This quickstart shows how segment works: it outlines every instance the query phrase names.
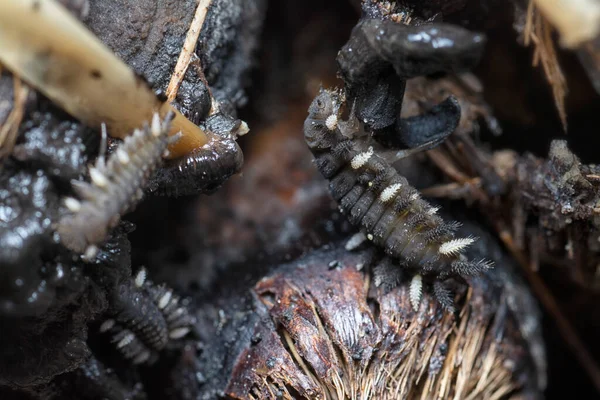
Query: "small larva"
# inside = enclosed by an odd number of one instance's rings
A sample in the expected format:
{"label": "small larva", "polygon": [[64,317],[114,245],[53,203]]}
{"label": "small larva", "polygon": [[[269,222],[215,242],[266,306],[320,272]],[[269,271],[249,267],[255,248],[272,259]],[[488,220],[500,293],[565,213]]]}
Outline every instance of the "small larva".
{"label": "small larva", "polygon": [[180,303],[180,298],[174,294],[173,290],[163,285],[158,286],[147,279],[147,271],[142,267],[134,278],[120,285],[117,291],[113,294],[112,305],[108,312],[108,318],[103,321],[99,328],[100,333],[110,335],[115,346],[124,356],[135,364],[150,363],[157,358],[157,352],[161,351],[171,341],[181,339],[190,332],[195,320],[185,305]]}
{"label": "small larva", "polygon": [[[439,210],[420,197],[418,192],[392,166],[390,162],[422,150],[431,143],[418,148],[397,152],[390,151],[371,139],[351,112],[348,121],[341,120],[341,111],[345,101],[345,94],[340,90],[321,90],[309,108],[309,113],[304,125],[305,139],[315,158],[316,165],[321,174],[330,181],[330,192],[339,205],[342,212],[352,224],[361,228],[361,235],[353,237],[347,245],[348,249],[357,248],[365,238],[384,251],[385,255],[379,262],[381,266],[374,271],[388,271],[389,259],[406,270],[412,270],[415,274],[410,285],[411,303],[416,310],[420,301],[422,285],[428,280],[434,283],[433,293],[445,308],[452,309],[452,298],[441,282],[448,279],[474,275],[491,266],[487,260],[469,261],[460,253],[474,242],[474,238],[455,238],[454,233],[459,225],[454,222],[447,222],[435,213]],[[381,282],[386,277],[378,277],[375,282]]]}
{"label": "small larva", "polygon": [[141,289],[136,283],[129,281],[120,286],[111,300],[111,309],[109,310],[111,317],[116,323],[126,327],[134,334],[141,339],[144,344],[153,349],[160,350],[165,346],[168,340],[168,330],[166,321],[160,309],[150,297],[145,295]]}
{"label": "small larva", "polygon": [[143,189],[150,176],[161,162],[164,155],[168,152],[167,147],[179,139],[179,135],[168,136],[169,127],[174,114],[170,111],[162,121],[156,112],[149,127],[146,123],[142,129],[136,129],[133,134],[125,138],[122,144],[114,151],[105,163],[104,155],[106,144],[106,133],[103,129],[103,141],[101,152],[94,166],[89,167],[91,182],[71,181],[78,198],[68,197],[63,201],[68,211],[59,221],[56,229],[63,245],[73,251],[84,255],[84,259],[92,259],[109,232],[117,225],[122,215],[134,208],[143,196]]}

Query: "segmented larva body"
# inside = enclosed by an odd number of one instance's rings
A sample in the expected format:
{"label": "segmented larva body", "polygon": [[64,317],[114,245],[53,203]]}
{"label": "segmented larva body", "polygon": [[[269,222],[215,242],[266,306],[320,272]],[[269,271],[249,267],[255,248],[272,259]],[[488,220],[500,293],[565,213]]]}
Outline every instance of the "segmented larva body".
{"label": "segmented larva body", "polygon": [[[418,193],[379,152],[378,144],[362,131],[359,123],[351,116],[348,121],[341,121],[340,111],[344,101],[344,94],[339,91],[322,90],[311,105],[304,127],[305,138],[315,158],[316,165],[321,174],[330,181],[330,191],[341,211],[353,225],[360,227],[362,236],[384,251],[397,264],[418,274],[411,285],[411,300],[415,309],[420,298],[422,278],[440,281],[453,277],[471,275],[489,267],[489,263],[485,261],[468,261],[461,253],[466,247],[474,242],[474,238],[455,238],[455,231],[459,225],[454,222],[447,222],[435,213],[439,210],[420,197]],[[360,242],[360,237],[353,237],[346,247],[355,248]],[[442,287],[438,285],[433,287],[436,294],[445,295]]]}
{"label": "segmented larva body", "polygon": [[161,311],[166,321],[169,339],[174,340],[180,339],[188,333],[196,320],[191,316],[186,306],[181,303],[181,299],[169,288],[164,285],[157,286],[153,285],[148,285],[147,290],[150,296]]}
{"label": "segmented larva body", "polygon": [[164,285],[157,286],[148,280],[146,270],[142,268],[133,279],[121,285],[112,302],[113,305],[109,311],[109,317],[100,326],[100,332],[111,335],[111,340],[124,357],[137,364],[152,362],[158,352],[165,348],[170,341],[181,339],[190,332],[191,328],[195,323],[195,319],[184,304],[181,304],[180,298],[169,288]]}
{"label": "segmented larva body", "polygon": [[119,290],[112,302],[112,309],[113,319],[120,324],[126,327],[143,341],[147,346],[160,351],[166,344],[168,340],[168,336],[167,325],[163,315],[152,299],[144,294],[134,283],[129,282],[120,286]]}
{"label": "segmented larva body", "polygon": [[79,199],[69,197],[65,199],[64,203],[69,212],[60,219],[56,229],[60,236],[60,241],[68,248],[83,255],[88,259],[93,258],[97,251],[97,246],[103,242],[110,230],[117,225],[122,215],[131,210],[143,198],[143,189],[150,176],[161,162],[164,155],[168,152],[167,147],[179,139],[179,135],[168,136],[169,127],[174,114],[169,112],[161,122],[159,114],[154,114],[151,124],[136,130],[114,151],[106,162],[102,153],[94,165],[89,167],[91,182],[73,181],[73,187]]}

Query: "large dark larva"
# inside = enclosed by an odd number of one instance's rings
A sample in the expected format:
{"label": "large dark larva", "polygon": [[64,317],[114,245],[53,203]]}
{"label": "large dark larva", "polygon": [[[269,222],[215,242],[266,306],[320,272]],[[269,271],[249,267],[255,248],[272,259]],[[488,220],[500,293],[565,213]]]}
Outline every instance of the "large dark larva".
{"label": "large dark larva", "polygon": [[121,216],[132,209],[143,196],[143,189],[148,179],[162,160],[168,145],[178,140],[179,135],[168,136],[169,126],[174,114],[169,112],[161,122],[159,114],[154,115],[151,125],[145,125],[142,129],[135,130],[133,134],[127,137],[106,162],[102,153],[94,165],[89,168],[91,182],[73,181],[73,187],[79,199],[70,197],[65,199],[64,203],[69,212],[60,219],[56,229],[64,246],[81,254],[87,259],[93,258],[98,250],[97,246],[103,242],[110,230],[116,226]]}
{"label": "large dark larva", "polygon": [[486,261],[469,261],[460,252],[475,241],[473,237],[455,238],[454,233],[459,224],[446,222],[435,213],[439,210],[420,197],[418,192],[388,162],[431,146],[431,144],[401,152],[391,152],[372,140],[352,113],[346,122],[341,119],[345,96],[343,92],[322,89],[309,108],[309,115],[304,124],[305,139],[314,156],[317,167],[323,176],[329,180],[331,194],[351,223],[361,228],[361,233],[349,241],[348,248],[355,248],[365,238],[371,241],[387,255],[380,263],[381,270],[388,269],[389,258],[402,267],[416,272],[411,284],[411,292],[414,306],[418,305],[423,279],[428,279],[434,283],[434,293],[439,301],[447,308],[452,309],[451,297],[441,284],[443,280],[476,274],[489,267],[490,263]]}
{"label": "large dark larva", "polygon": [[150,363],[157,359],[157,352],[164,349],[169,342],[180,339],[189,333],[195,322],[195,318],[191,316],[188,309],[173,292],[173,290],[163,285],[158,286],[146,279],[147,273],[142,267],[134,278],[122,284],[114,294],[108,314],[108,318],[100,325],[100,332],[111,335],[111,341],[124,356],[135,364]]}

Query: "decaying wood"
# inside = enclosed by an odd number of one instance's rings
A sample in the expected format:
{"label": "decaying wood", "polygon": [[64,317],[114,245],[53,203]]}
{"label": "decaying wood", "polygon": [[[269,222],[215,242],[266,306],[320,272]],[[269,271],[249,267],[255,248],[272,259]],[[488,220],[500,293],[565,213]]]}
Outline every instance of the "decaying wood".
{"label": "decaying wood", "polygon": [[[300,260],[295,268],[285,268],[259,281],[253,289],[259,301],[257,307],[263,319],[252,329],[253,343],[238,355],[226,393],[236,399],[273,399],[279,396],[286,399],[300,398],[321,399],[419,399],[442,398],[469,399],[516,398],[534,387],[536,378],[528,371],[526,357],[518,356],[520,339],[515,326],[506,313],[505,296],[491,302],[477,282],[462,296],[462,308],[456,317],[441,311],[433,298],[427,297],[417,312],[412,312],[408,285],[389,291],[374,288],[368,275],[356,269],[361,257],[346,253],[330,252]],[[530,379],[526,385],[522,379]]]}
{"label": "decaying wood", "polygon": [[[542,259],[547,264],[549,259],[572,272],[567,274],[587,286],[593,286],[598,254],[595,244],[599,235],[597,217],[598,192],[597,165],[583,165],[576,155],[571,152],[564,141],[553,141],[547,160],[527,154],[523,156],[507,150],[491,154],[474,145],[470,135],[479,130],[476,121],[483,115],[471,112],[479,101],[475,91],[448,84],[454,77],[420,83],[408,88],[406,109],[415,114],[423,104],[431,104],[450,94],[457,96],[464,111],[462,124],[443,146],[427,152],[429,160],[451,181],[426,188],[421,192],[427,196],[455,199],[459,198],[470,204],[476,203],[497,230],[498,236],[521,266],[539,300],[554,320],[560,333],[592,380],[600,391],[600,368],[586,345],[550,290],[535,270]],[[532,214],[539,222],[537,229],[527,229],[525,222]],[[538,13],[528,30],[535,30],[536,24],[547,24]],[[498,180],[504,188],[495,193],[488,184]],[[556,53],[552,49],[551,57],[545,61],[557,66]],[[549,31],[545,29],[544,34],[552,46]],[[547,245],[551,238],[556,238],[554,247]],[[589,253],[584,256],[581,249],[586,249]],[[527,242],[536,247],[527,249]],[[574,231],[580,236],[573,240]]]}

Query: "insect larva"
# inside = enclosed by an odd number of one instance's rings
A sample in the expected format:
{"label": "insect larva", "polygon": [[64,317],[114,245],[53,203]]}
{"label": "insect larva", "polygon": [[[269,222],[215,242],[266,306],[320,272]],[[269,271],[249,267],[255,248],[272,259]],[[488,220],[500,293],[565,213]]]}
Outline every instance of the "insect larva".
{"label": "insect larva", "polygon": [[152,352],[133,332],[126,328],[124,328],[119,325],[115,325],[111,330],[112,336],[112,342],[125,358],[131,360],[133,364],[141,364],[146,362],[152,357]]}
{"label": "insect larva", "polygon": [[[322,89],[309,108],[309,115],[304,124],[305,139],[315,158],[316,165],[323,176],[329,180],[331,194],[351,223],[360,227],[363,235],[399,265],[416,273],[410,286],[411,300],[414,307],[418,306],[423,281],[434,281],[434,293],[445,308],[452,309],[451,295],[440,285],[443,280],[477,274],[491,265],[488,261],[468,261],[461,253],[474,242],[474,238],[455,238],[454,233],[459,224],[446,222],[437,214],[438,208],[431,206],[390,164],[390,152],[368,137],[351,113],[349,121],[341,120],[341,111],[345,101],[343,92]],[[421,147],[397,153],[396,157],[405,157],[432,145],[428,143]],[[349,249],[356,247],[359,238],[352,238],[348,245]],[[389,271],[388,265],[380,266],[379,271]],[[387,256],[382,263],[387,264]]]}
{"label": "insect larva", "polygon": [[163,157],[167,152],[167,146],[178,140],[179,135],[168,136],[169,127],[174,114],[169,112],[162,121],[156,112],[150,126],[146,125],[141,129],[135,130],[133,134],[125,138],[122,144],[114,151],[105,163],[106,134],[104,130],[101,153],[94,166],[89,167],[91,182],[71,181],[78,198],[69,197],[64,200],[68,213],[60,219],[56,229],[64,246],[83,255],[86,260],[94,257],[100,244],[104,241],[107,235],[118,223],[122,215],[133,209],[143,196],[143,189],[150,176],[161,162]]}
{"label": "insect larva", "polygon": [[156,359],[157,352],[163,350],[170,341],[181,339],[191,331],[191,327],[195,324],[195,318],[191,316],[187,307],[180,302],[180,298],[169,288],[164,285],[157,286],[148,280],[146,270],[142,267],[132,279],[120,285],[118,290],[114,294],[109,316],[99,327],[99,331],[110,335],[118,351],[135,364],[149,363]]}
{"label": "insect larva", "polygon": [[126,327],[136,335],[143,342],[149,347],[158,350],[163,349],[168,340],[168,333],[167,324],[163,315],[153,300],[142,291],[131,280],[126,283],[121,285],[111,301],[112,309],[110,310],[111,316],[117,323]]}
{"label": "insect larva", "polygon": [[163,285],[157,286],[147,281],[145,288],[149,296],[159,308],[165,319],[167,326],[169,339],[179,339],[186,335],[191,331],[191,327],[195,324],[195,318],[191,316],[186,305],[181,303],[180,297],[173,293],[173,290]]}

